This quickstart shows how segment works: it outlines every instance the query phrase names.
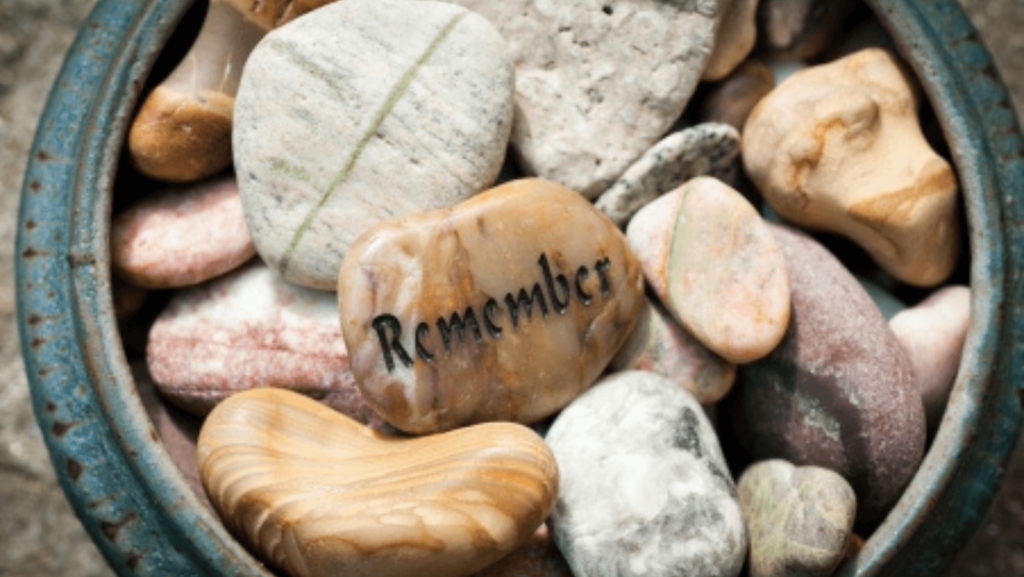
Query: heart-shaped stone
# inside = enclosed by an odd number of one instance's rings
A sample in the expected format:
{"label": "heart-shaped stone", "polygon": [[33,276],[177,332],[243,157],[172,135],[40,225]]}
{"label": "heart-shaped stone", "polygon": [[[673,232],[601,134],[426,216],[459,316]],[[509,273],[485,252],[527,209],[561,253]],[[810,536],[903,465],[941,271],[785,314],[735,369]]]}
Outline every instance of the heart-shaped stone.
{"label": "heart-shaped stone", "polygon": [[278,389],[257,389],[235,395],[219,405],[208,417],[198,439],[197,460],[204,488],[228,529],[274,566],[293,576],[465,576],[488,566],[526,542],[549,513],[557,491],[558,471],[553,455],[541,439],[527,427],[510,423],[490,423],[422,438],[398,438],[379,433],[297,393]]}

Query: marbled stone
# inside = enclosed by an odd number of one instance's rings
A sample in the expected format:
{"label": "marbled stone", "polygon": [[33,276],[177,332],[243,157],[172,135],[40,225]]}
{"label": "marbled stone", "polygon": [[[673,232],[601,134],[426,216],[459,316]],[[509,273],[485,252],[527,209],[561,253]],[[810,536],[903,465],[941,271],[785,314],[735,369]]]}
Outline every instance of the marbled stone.
{"label": "marbled stone", "polygon": [[116,274],[130,283],[143,288],[160,289],[190,286],[222,275],[242,265],[256,254],[246,224],[236,181],[232,176],[185,188],[172,188],[146,198],[113,218],[110,231],[111,265]]}
{"label": "marbled stone", "polygon": [[594,382],[628,336],[644,302],[642,273],[621,232],[578,193],[551,182],[528,179],[506,183],[449,209],[433,211],[381,223],[358,239],[344,262],[338,282],[343,334],[352,358],[352,369],[365,397],[390,424],[408,432],[425,433],[488,420],[511,420],[529,424],[556,412]]}
{"label": "marbled stone", "polygon": [[347,351],[341,334],[336,296],[332,293],[312,290],[286,283],[264,265],[254,264],[221,279],[177,293],[151,327],[146,352],[148,367],[161,393],[172,403],[193,414],[204,415],[225,398],[244,390],[261,387],[287,387],[317,399],[359,421],[379,427],[384,424],[362,398],[350,369]]}
{"label": "marbled stone", "polygon": [[798,59],[810,59],[819,54],[849,26],[847,18],[853,10],[854,4],[851,0],[761,0],[759,19],[765,46],[776,56]]}
{"label": "marbled stone", "polygon": [[857,522],[870,523],[880,520],[894,504],[918,468],[925,448],[925,421],[921,398],[915,385],[912,365],[876,306],[844,266],[816,241],[791,229],[770,224],[788,263],[792,296],[793,317],[783,342],[768,357],[739,369],[736,383],[722,405],[724,422],[731,422],[740,445],[756,460],[782,458],[799,466],[813,465],[839,472],[854,487],[858,502]]}
{"label": "marbled stone", "polygon": [[930,147],[923,134],[918,117],[918,91],[911,76],[890,53],[872,48],[824,65],[812,67],[791,76],[758,104],[748,119],[743,134],[743,161],[750,177],[777,213],[802,227],[842,234],[860,245],[890,274],[902,281],[923,287],[945,281],[957,263],[961,244],[958,217],[958,183],[950,165]]}
{"label": "marbled stone", "polygon": [[421,438],[392,437],[368,428],[304,396],[282,389],[260,389],[243,392],[218,405],[205,421],[198,440],[197,461],[204,488],[228,529],[274,566],[294,577],[309,577],[346,575],[462,577],[488,566],[528,541],[549,513],[557,491],[559,473],[553,455],[541,439],[526,427],[512,423],[488,423]]}
{"label": "marbled stone", "polygon": [[760,60],[747,60],[714,88],[702,102],[699,116],[700,122],[712,122],[728,124],[738,130],[742,129],[750,113],[759,101],[773,89],[775,84],[771,69]]}
{"label": "marbled stone", "polygon": [[903,348],[907,353],[915,374],[915,379],[923,400],[929,430],[933,432],[938,428],[957,374],[963,349],[971,319],[971,290],[965,286],[947,286],[937,291],[920,303],[895,315],[889,320],[889,324]]}
{"label": "marbled stone", "polygon": [[557,500],[550,521],[555,540],[577,577],[686,577],[735,576],[740,572],[747,550],[747,537],[734,486],[713,429],[696,399],[664,378],[649,372],[633,371],[609,375],[563,410],[555,421],[546,439],[558,463],[561,477]]}
{"label": "marbled stone", "polygon": [[448,4],[402,0],[346,0],[318,9],[315,16],[299,19],[268,34],[251,53],[238,90],[233,139],[236,165],[246,217],[260,255],[289,281],[314,288],[333,289],[344,254],[358,235],[378,222],[404,214],[450,206],[490,186],[500,171],[512,125],[514,76],[506,45],[498,31],[479,15]]}
{"label": "marbled stone", "polygon": [[516,118],[512,136],[513,149],[527,173],[558,182],[592,199],[607,189],[634,162],[671,128],[683,111],[701,77],[714,44],[714,38],[724,1],[671,2],[636,0],[629,2],[602,2],[591,0],[536,1],[532,0],[450,0],[482,14],[498,27],[509,43],[516,66]]}
{"label": "marbled stone", "polygon": [[692,394],[704,406],[716,403],[729,391],[735,379],[736,367],[709,350],[679,325],[657,301],[647,300],[636,326],[629,338],[609,365],[613,371],[640,370],[653,372],[669,379]]}
{"label": "marbled stone", "polygon": [[641,262],[647,282],[672,314],[690,333],[711,350],[730,362],[745,363],[765,356],[778,344],[786,330],[790,315],[789,285],[785,261],[768,228],[754,207],[737,191],[715,179],[700,176],[649,204],[636,214],[627,228],[627,239]]}
{"label": "marbled stone", "polygon": [[739,155],[740,145],[739,133],[730,126],[716,123],[705,123],[673,133],[660,141],[648,150],[606,191],[597,199],[596,206],[619,226],[624,227],[632,216],[645,205],[697,176],[705,175],[723,179],[729,175]]}
{"label": "marbled stone", "polygon": [[783,460],[770,460],[756,463],[743,472],[736,486],[750,540],[749,577],[829,577],[842,560],[852,533],[856,509],[856,498],[853,490],[843,477],[830,470],[812,466],[796,467]]}
{"label": "marbled stone", "polygon": [[730,0],[722,16],[713,51],[710,57],[702,78],[705,81],[718,81],[728,76],[746,59],[755,46],[757,37],[756,19],[758,0]]}

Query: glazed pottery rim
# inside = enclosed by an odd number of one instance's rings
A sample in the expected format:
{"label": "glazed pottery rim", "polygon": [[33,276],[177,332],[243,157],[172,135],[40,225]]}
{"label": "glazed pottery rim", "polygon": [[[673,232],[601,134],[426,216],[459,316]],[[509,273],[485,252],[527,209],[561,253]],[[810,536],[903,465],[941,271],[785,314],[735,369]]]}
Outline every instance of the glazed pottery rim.
{"label": "glazed pottery rim", "polygon": [[[100,0],[82,27],[56,81],[40,123],[27,168],[19,213],[16,263],[19,330],[34,409],[58,477],[77,515],[111,566],[120,574],[270,574],[236,542],[189,488],[160,441],[142,405],[121,346],[111,300],[108,238],[112,189],[125,132],[149,69],[191,2],[187,0]],[[981,41],[955,1],[867,0],[923,84],[943,128],[964,192],[971,252],[972,324],[950,406],[923,464],[896,507],[858,554],[842,566],[837,575],[930,575],[948,565],[986,515],[1019,434],[1024,393],[1024,370],[1011,362],[1022,347],[1021,266],[1024,261],[1024,194],[1012,186],[1024,182],[1024,144],[1009,98]]]}

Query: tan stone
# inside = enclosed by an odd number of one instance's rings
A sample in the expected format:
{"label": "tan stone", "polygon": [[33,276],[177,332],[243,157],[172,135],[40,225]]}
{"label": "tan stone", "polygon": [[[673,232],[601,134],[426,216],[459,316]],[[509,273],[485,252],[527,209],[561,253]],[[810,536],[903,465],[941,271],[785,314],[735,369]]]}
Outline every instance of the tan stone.
{"label": "tan stone", "polygon": [[308,398],[285,390],[261,389],[238,394],[218,406],[205,421],[198,440],[197,460],[204,489],[229,530],[275,567],[294,577],[347,575],[460,577],[484,568],[528,541],[548,514],[557,492],[558,470],[554,457],[541,439],[525,426],[509,423],[489,423],[422,438],[393,438],[361,425]]}
{"label": "tan stone", "polygon": [[743,133],[743,158],[748,173],[774,210],[788,220],[807,228],[838,233],[858,242],[885,270],[904,282],[922,286],[935,285],[948,277],[958,260],[960,243],[957,209],[958,183],[949,164],[927,145],[918,118],[918,92],[911,77],[890,53],[872,47],[826,65],[809,68],[790,77],[759,103],[748,120]]}
{"label": "tan stone", "polygon": [[494,188],[454,207],[386,221],[358,238],[343,263],[338,283],[343,335],[351,355],[352,369],[367,401],[391,424],[408,432],[425,433],[488,420],[512,420],[529,424],[553,413],[591,386],[631,331],[644,301],[641,269],[620,231],[590,203],[575,192],[549,181],[524,179]]}
{"label": "tan stone", "polygon": [[740,193],[713,178],[699,177],[650,203],[635,215],[626,230],[629,243],[641,261],[647,282],[672,314],[690,333],[711,350],[732,363],[747,363],[767,355],[781,340],[789,323],[790,309],[788,273],[783,255],[757,211]]}
{"label": "tan stone", "polygon": [[717,34],[714,47],[701,80],[714,82],[725,78],[742,63],[754,48],[757,37],[756,19],[758,0],[731,0],[722,17]]}

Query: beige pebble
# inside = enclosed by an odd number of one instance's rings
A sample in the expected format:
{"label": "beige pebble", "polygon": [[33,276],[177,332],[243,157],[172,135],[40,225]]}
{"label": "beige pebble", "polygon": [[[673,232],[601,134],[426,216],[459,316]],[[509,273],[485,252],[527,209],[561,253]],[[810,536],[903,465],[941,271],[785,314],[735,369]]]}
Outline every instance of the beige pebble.
{"label": "beige pebble", "polygon": [[757,38],[756,20],[758,0],[731,0],[722,17],[717,34],[714,47],[701,80],[713,82],[724,79],[738,67],[754,48]]}

